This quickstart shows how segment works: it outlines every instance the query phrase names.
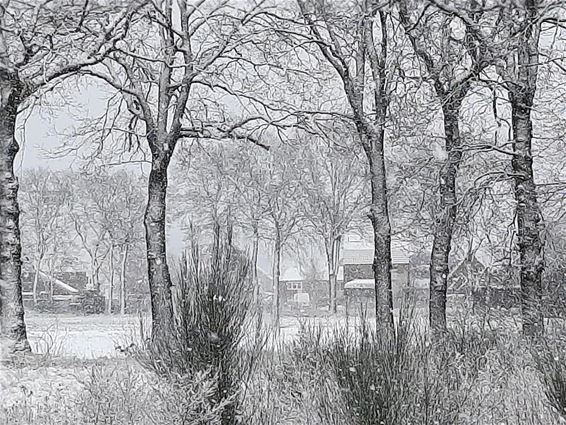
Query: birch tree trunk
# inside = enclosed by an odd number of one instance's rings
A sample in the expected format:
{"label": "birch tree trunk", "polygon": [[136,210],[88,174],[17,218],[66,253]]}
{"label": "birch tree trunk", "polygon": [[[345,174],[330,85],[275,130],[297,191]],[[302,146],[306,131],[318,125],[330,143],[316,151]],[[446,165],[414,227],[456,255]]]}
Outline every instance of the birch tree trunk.
{"label": "birch tree trunk", "polygon": [[129,249],[128,244],[125,244],[123,249],[121,265],[120,276],[120,314],[125,315],[127,295],[126,276],[126,270],[127,260]]}
{"label": "birch tree trunk", "polygon": [[29,351],[30,347],[27,338],[22,295],[21,268],[21,244],[19,222],[19,207],[17,199],[18,183],[14,173],[14,160],[19,148],[15,137],[16,117],[22,88],[11,81],[2,80],[0,84],[0,339],[3,347],[6,346],[9,351]]}
{"label": "birch tree trunk", "polygon": [[451,96],[443,100],[443,106],[446,158],[439,175],[439,199],[437,208],[430,265],[429,323],[434,335],[439,335],[445,332],[447,328],[446,311],[447,286],[449,271],[449,257],[457,210],[456,178],[462,157],[462,152],[460,144],[459,121],[459,112],[463,96]]}
{"label": "birch tree trunk", "polygon": [[148,186],[148,199],[144,219],[148,268],[148,275],[150,287],[152,314],[152,339],[165,337],[171,329],[173,318],[173,311],[170,274],[167,262],[165,225],[166,221],[166,195],[168,183],[168,173],[167,169],[171,155],[163,152],[153,152],[152,170],[149,175]]}

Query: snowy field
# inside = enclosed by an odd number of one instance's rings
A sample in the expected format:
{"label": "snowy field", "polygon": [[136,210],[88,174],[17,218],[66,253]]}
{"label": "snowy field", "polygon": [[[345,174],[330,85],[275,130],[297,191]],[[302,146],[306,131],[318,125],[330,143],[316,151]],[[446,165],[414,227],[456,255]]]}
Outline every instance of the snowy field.
{"label": "snowy field", "polygon": [[139,319],[138,315],[114,316],[101,315],[85,316],[80,316],[61,314],[56,315],[27,313],[26,320],[29,340],[34,353],[43,354],[48,353],[58,356],[84,358],[94,358],[112,356],[118,353],[116,348],[138,339]]}
{"label": "snowy field", "polygon": [[[33,352],[40,354],[48,353],[64,357],[75,357],[85,359],[113,356],[119,354],[118,347],[126,346],[133,342],[139,341],[139,315],[116,316],[101,315],[87,316],[36,314],[31,313],[26,315],[28,335]],[[345,319],[310,318],[282,317],[281,338],[287,341],[295,337],[299,330],[301,321],[312,323],[326,327],[333,327],[340,324],[345,323]]]}
{"label": "snowy field", "polygon": [[[139,342],[140,317],[138,315],[114,316],[104,315],[81,316],[62,314],[37,314],[32,312],[26,314],[26,319],[28,335],[33,352],[39,354],[49,354],[64,357],[75,357],[79,359],[91,359],[103,357],[110,357],[120,354],[118,348],[126,346],[133,342]],[[337,317],[298,317],[284,316],[281,320],[281,340],[288,342],[297,336],[302,323],[330,329],[345,326],[346,322],[345,316],[341,315]],[[355,320],[351,317],[348,322],[351,326],[355,325]],[[149,318],[144,316],[144,322],[149,324]],[[269,317],[265,317],[265,323],[269,324]]]}

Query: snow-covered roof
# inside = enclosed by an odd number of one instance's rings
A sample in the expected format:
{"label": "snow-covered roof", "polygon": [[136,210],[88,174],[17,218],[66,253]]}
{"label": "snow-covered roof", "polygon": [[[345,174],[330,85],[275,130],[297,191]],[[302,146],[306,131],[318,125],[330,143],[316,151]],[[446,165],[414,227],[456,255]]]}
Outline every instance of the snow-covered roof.
{"label": "snow-covered roof", "polygon": [[305,279],[301,272],[300,271],[297,267],[290,267],[283,270],[280,276],[280,281],[301,281]]}
{"label": "snow-covered roof", "polygon": [[[342,264],[373,264],[374,252],[373,237],[366,237],[353,233],[347,235],[344,239],[341,258]],[[393,239],[391,242],[391,257],[393,264],[409,264],[409,257],[407,248],[401,241]]]}
{"label": "snow-covered roof", "polygon": [[344,289],[374,289],[375,287],[375,280],[373,279],[355,279],[353,280],[348,282],[344,285]]}
{"label": "snow-covered roof", "polygon": [[[290,267],[283,270],[280,276],[280,281],[303,281],[309,278],[297,267]],[[328,280],[329,278],[328,271],[326,267],[322,270],[321,270],[317,277],[317,280]],[[344,277],[344,272],[343,267],[339,267],[336,277],[338,281],[343,281]]]}
{"label": "snow-covered roof", "polygon": [[71,293],[79,293],[79,290],[67,284],[60,280],[41,271],[40,270],[39,274],[41,277],[49,281],[50,280],[56,285],[65,290]]}
{"label": "snow-covered roof", "polygon": [[[361,247],[357,248],[344,249],[342,253],[342,264],[372,264],[374,256],[374,248]],[[391,250],[391,259],[393,264],[409,264],[409,257],[399,248],[392,245]]]}

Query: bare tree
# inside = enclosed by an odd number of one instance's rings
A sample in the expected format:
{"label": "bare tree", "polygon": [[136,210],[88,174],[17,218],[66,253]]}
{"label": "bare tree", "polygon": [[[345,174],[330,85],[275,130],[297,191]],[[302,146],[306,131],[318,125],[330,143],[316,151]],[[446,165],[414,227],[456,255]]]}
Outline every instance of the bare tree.
{"label": "bare tree", "polygon": [[311,139],[299,153],[306,161],[308,167],[301,182],[301,188],[304,193],[303,215],[314,233],[323,243],[326,256],[328,272],[329,298],[329,312],[337,313],[337,277],[340,260],[341,242],[344,235],[359,221],[367,204],[365,170],[359,158],[348,148],[341,150],[336,147],[321,140]]}
{"label": "bare tree", "polygon": [[46,256],[55,254],[59,234],[66,232],[68,223],[65,219],[65,212],[70,196],[70,190],[65,181],[59,174],[47,169],[38,168],[25,171],[22,180],[23,189],[20,196],[22,208],[22,243],[23,247],[29,246],[27,251],[33,253],[34,264],[33,297],[34,305],[38,300],[38,285],[43,262]]}
{"label": "bare tree", "polygon": [[273,286],[272,323],[275,334],[278,335],[280,330],[280,315],[281,311],[280,292],[281,259],[283,250],[301,228],[303,218],[300,213],[301,194],[298,183],[300,176],[301,165],[291,159],[294,157],[290,154],[289,147],[284,145],[272,150],[268,158],[257,162],[261,166],[253,173],[254,184],[261,190],[265,211],[265,217],[262,221],[267,224],[265,234],[266,239],[270,240],[273,244],[272,281]]}
{"label": "bare tree", "polygon": [[169,165],[178,142],[183,138],[237,138],[254,139],[240,134],[241,124],[230,125],[205,109],[204,116],[200,115],[206,90],[232,59],[229,55],[251,35],[243,31],[260,11],[261,2],[246,10],[221,1],[201,1],[193,4],[184,0],[166,0],[162,2],[146,2],[137,17],[136,23],[130,26],[129,35],[110,56],[104,66],[92,67],[82,73],[103,80],[121,94],[119,110],[125,105],[130,117],[127,127],[119,129],[131,143],[147,142],[151,158],[151,168],[148,180],[148,200],[144,218],[147,250],[148,270],[152,307],[152,336],[156,338],[167,334],[173,318],[170,271],[167,262],[165,227]]}
{"label": "bare tree", "polygon": [[346,116],[351,119],[355,126],[360,144],[365,152],[368,162],[371,187],[371,202],[369,216],[372,223],[375,250],[373,268],[375,278],[376,318],[379,328],[389,335],[393,335],[393,303],[391,285],[391,227],[389,214],[384,149],[385,129],[390,98],[391,73],[388,62],[390,37],[388,31],[390,24],[390,14],[386,8],[381,8],[379,1],[350,1],[338,4],[334,2],[297,0],[303,19],[309,32],[284,30],[286,34],[304,42],[316,44],[324,58],[339,76],[351,114]]}
{"label": "bare tree", "polygon": [[[459,17],[449,12],[441,10],[424,1],[416,7],[413,2],[401,1],[399,5],[399,13],[401,22],[417,56],[422,60],[442,108],[443,118],[445,159],[439,175],[439,183],[430,266],[430,283],[429,316],[430,325],[434,333],[438,334],[446,331],[446,303],[447,281],[449,273],[449,258],[457,213],[457,188],[456,181],[463,154],[463,143],[460,130],[460,112],[462,104],[474,81],[489,64],[487,51],[479,46],[467,26],[463,25],[463,29],[459,28],[460,21]],[[477,11],[472,11],[469,18],[475,25],[479,25],[483,12],[479,7]]]}
{"label": "bare tree", "polygon": [[514,192],[516,204],[516,219],[521,270],[520,277],[522,300],[523,332],[526,336],[542,335],[544,331],[544,319],[542,307],[542,275],[544,266],[542,233],[544,229],[542,213],[539,205],[533,171],[533,159],[532,150],[533,132],[532,113],[537,87],[537,80],[539,65],[539,44],[543,15],[548,12],[545,2],[534,0],[528,0],[519,8],[513,9],[508,16],[510,33],[517,34],[515,41],[504,61],[504,65],[497,67],[507,91],[512,110],[511,117],[513,155],[511,162],[513,172]]}
{"label": "bare tree", "polygon": [[[180,151],[179,169],[175,172],[176,180],[173,202],[181,204],[175,209],[188,220],[193,228],[205,226],[211,229],[215,223],[223,223],[230,220],[230,224],[242,230],[247,237],[252,236],[251,245],[252,278],[254,282],[254,302],[260,307],[260,289],[257,272],[257,264],[259,244],[264,232],[263,222],[266,217],[265,195],[256,175],[262,168],[261,162],[265,160],[264,155],[259,155],[253,145],[243,142],[237,142],[225,145],[214,142],[209,144],[201,143],[188,149]],[[185,177],[190,173],[193,177],[189,179]]]}
{"label": "bare tree", "polygon": [[[119,304],[121,314],[125,314],[127,295],[126,271],[129,253],[133,246],[144,238],[142,229],[144,198],[142,191],[142,182],[124,170],[118,172],[108,173],[103,173],[97,177],[103,176],[102,186],[105,194],[103,209],[101,217],[108,232],[108,238],[110,245],[110,278],[107,303],[107,313],[112,314],[116,275],[118,274],[120,287],[119,292]],[[115,255],[119,255],[119,262],[115,261]]]}
{"label": "bare tree", "polygon": [[27,339],[21,293],[21,249],[19,219],[19,208],[17,199],[18,183],[14,173],[14,159],[19,149],[15,133],[19,113],[28,106],[33,96],[43,93],[66,76],[75,72],[83,66],[98,63],[105,57],[114,44],[123,34],[122,28],[128,20],[130,8],[104,7],[88,1],[69,0],[44,2],[4,2],[0,7],[0,222],[0,310],[0,334],[3,339],[8,339],[11,350],[29,350]]}
{"label": "bare tree", "polygon": [[[481,5],[473,3],[471,7],[459,7],[458,3],[443,3],[434,1],[437,7],[448,13],[458,16],[477,46],[497,60],[496,68],[507,91],[511,110],[511,131],[509,143],[513,149],[503,151],[510,155],[516,205],[517,242],[521,267],[520,279],[521,283],[523,326],[523,333],[528,336],[541,335],[544,331],[544,323],[542,310],[542,275],[544,268],[542,231],[544,226],[533,173],[533,157],[532,153],[533,125],[532,113],[537,92],[537,79],[541,62],[540,36],[543,25],[560,25],[560,16],[563,11],[562,2],[551,3],[533,0],[529,0],[521,4],[500,5],[494,9],[496,13],[495,26],[500,30],[486,35],[473,17],[482,12]],[[549,57],[549,62],[556,61]]]}

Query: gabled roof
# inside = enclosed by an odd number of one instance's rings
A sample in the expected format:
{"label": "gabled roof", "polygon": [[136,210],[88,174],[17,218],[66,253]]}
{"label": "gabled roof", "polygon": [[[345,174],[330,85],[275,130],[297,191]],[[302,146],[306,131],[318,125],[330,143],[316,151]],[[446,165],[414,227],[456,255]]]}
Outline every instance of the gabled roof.
{"label": "gabled roof", "polygon": [[[341,264],[373,264],[374,250],[373,237],[370,236],[366,237],[355,233],[346,235],[344,239],[341,260]],[[391,258],[393,264],[409,264],[409,258],[406,248],[405,250],[401,241],[393,239],[391,242]],[[369,231],[366,236],[370,234]]]}
{"label": "gabled roof", "polygon": [[[361,248],[357,249],[351,248],[353,249],[344,249],[342,253],[342,264],[372,264],[374,256],[374,248]],[[393,264],[409,264],[409,257],[400,249],[392,245],[391,250],[391,259]]]}
{"label": "gabled roof", "polygon": [[344,289],[375,289],[375,280],[373,279],[354,279],[344,285]]}
{"label": "gabled roof", "polygon": [[[48,282],[52,282],[56,288],[58,288],[60,294],[79,294],[80,290],[69,284],[64,282],[60,279],[54,276],[49,275],[41,270],[39,273],[39,282],[40,288],[42,287],[45,289]],[[31,288],[33,284],[33,274],[29,273],[26,273],[21,276],[24,278],[23,286],[29,291],[23,291],[25,294],[30,293]]]}

